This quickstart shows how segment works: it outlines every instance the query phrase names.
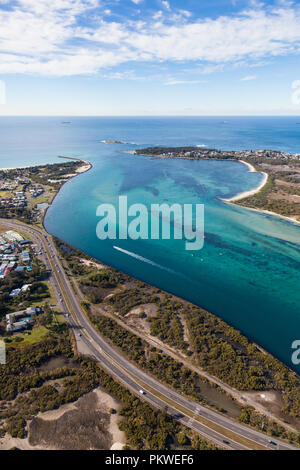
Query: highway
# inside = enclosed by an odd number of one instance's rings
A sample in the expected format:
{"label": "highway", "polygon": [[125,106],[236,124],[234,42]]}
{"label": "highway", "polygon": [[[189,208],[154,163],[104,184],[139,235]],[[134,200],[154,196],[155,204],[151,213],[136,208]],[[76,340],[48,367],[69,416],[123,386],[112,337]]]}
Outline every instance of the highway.
{"label": "highway", "polygon": [[[118,351],[102,336],[96,331],[87,318],[81,308],[80,303],[74,292],[70,282],[61,264],[55,247],[50,236],[45,231],[38,228],[2,218],[1,223],[13,229],[28,233],[38,247],[37,251],[42,251],[41,255],[50,274],[50,280],[63,312],[65,312],[67,321],[74,332],[78,346],[82,345],[87,352],[92,356],[114,377],[142,399],[148,402],[154,407],[162,409],[167,407],[167,413],[192,429],[200,433],[203,437],[212,441],[218,445],[229,450],[267,449],[272,450],[299,450],[299,448],[276,438],[271,438],[265,434],[242,424],[221,413],[216,412],[177,392],[140,369]],[[139,393],[142,388],[144,394]]]}

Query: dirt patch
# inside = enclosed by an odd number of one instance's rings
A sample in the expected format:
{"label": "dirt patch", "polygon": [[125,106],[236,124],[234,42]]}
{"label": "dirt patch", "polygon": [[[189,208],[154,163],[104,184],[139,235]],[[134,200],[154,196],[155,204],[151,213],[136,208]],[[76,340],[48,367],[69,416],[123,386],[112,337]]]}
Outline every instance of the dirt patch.
{"label": "dirt patch", "polygon": [[266,411],[271,412],[275,416],[290,425],[299,430],[300,430],[300,424],[299,420],[293,418],[293,417],[286,415],[281,411],[284,405],[282,397],[280,393],[276,391],[262,391],[258,392],[243,392],[243,397],[250,398],[258,404],[262,406]]}
{"label": "dirt patch", "polygon": [[180,321],[182,325],[183,329],[183,331],[184,341],[190,345],[190,341],[188,328],[184,317],[183,315],[180,315]]}
{"label": "dirt patch", "polygon": [[94,261],[87,260],[82,258],[80,258],[80,262],[85,265],[89,267],[94,267],[98,269],[104,269],[106,266],[102,264],[94,262]]}
{"label": "dirt patch", "polygon": [[[150,335],[150,324],[147,320],[148,318],[156,316],[157,312],[157,305],[154,303],[147,304],[143,304],[133,308],[125,315],[124,319],[126,319],[126,323],[133,328],[140,332],[145,334]],[[139,314],[143,312],[146,314],[146,318],[139,318]]]}
{"label": "dirt patch", "polygon": [[147,304],[143,304],[133,308],[126,314],[124,318],[127,317],[134,316],[138,315],[143,312],[149,317],[155,316],[157,313],[157,305],[154,303],[151,303]]}
{"label": "dirt patch", "polygon": [[113,448],[122,448],[126,442],[124,433],[119,430],[118,425],[120,418],[117,414],[110,414],[111,407],[118,410],[121,405],[110,396],[99,388],[81,398],[73,404],[64,405],[57,410],[50,411],[40,414],[32,420],[29,426],[29,435],[28,444],[36,448],[41,448],[62,450],[87,450],[91,449],[100,450]]}
{"label": "dirt patch", "polygon": [[64,367],[72,368],[76,369],[80,369],[80,365],[74,361],[70,359],[63,356],[59,356],[57,357],[51,358],[50,360],[41,365],[38,369],[40,371],[50,371]]}
{"label": "dirt patch", "polygon": [[280,201],[280,200],[284,200],[290,202],[296,203],[300,203],[300,196],[295,194],[296,195],[290,194],[279,193],[281,192],[277,193],[270,193],[269,197],[271,198],[269,199]]}
{"label": "dirt patch", "polygon": [[0,224],[0,234],[5,232],[9,229],[3,225]]}

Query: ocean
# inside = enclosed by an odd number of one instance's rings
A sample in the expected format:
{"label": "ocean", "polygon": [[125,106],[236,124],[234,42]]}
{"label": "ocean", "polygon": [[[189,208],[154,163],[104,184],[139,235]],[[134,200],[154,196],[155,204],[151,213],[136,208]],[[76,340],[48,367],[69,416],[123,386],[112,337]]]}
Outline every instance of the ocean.
{"label": "ocean", "polygon": [[[300,291],[298,287],[300,260],[300,227],[281,218],[260,213],[222,202],[219,198],[226,198],[259,185],[263,175],[249,172],[245,165],[231,161],[197,161],[158,159],[132,155],[131,151],[139,147],[162,145],[168,146],[195,145],[221,149],[274,149],[300,153],[300,118],[294,117],[269,118],[265,117],[137,118],[0,118],[0,167],[9,167],[58,162],[58,155],[80,157],[93,163],[92,169],[66,183],[47,212],[45,226],[49,232],[107,264],[195,303],[217,315],[240,330],[247,336],[300,373],[300,367],[291,363],[292,342],[300,337]],[[185,249],[185,240],[99,240],[96,235],[97,218],[96,209],[100,203],[117,203],[119,195],[127,195],[129,204],[142,203],[148,207],[153,203],[203,203],[205,208],[205,240],[203,249],[193,254]],[[124,145],[106,145],[103,140],[115,140],[132,143]]]}

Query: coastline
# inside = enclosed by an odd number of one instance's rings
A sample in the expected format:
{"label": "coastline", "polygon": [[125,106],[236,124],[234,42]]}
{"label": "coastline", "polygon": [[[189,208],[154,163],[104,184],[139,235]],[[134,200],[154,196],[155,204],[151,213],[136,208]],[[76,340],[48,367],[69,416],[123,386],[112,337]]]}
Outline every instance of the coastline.
{"label": "coastline", "polygon": [[[89,162],[83,159],[68,157],[64,157],[62,156],[58,158],[63,158],[73,160],[77,160],[83,163],[88,168],[83,171],[73,175],[70,179],[77,176],[82,173],[90,170],[94,166]],[[300,224],[300,222],[296,222],[291,218],[283,216],[270,211],[245,207],[248,209],[260,212],[264,212],[271,215],[275,215],[292,221]],[[256,346],[263,352],[269,355],[279,361],[282,362],[282,361],[268,351],[263,349],[259,344],[253,343]],[[251,165],[246,162],[242,161],[242,163],[246,164],[249,168],[249,172],[256,172],[255,168]],[[43,215],[42,223],[44,230],[52,236],[46,229],[44,225],[44,219],[46,215],[48,208],[47,208]],[[59,189],[53,198],[52,202],[58,194],[60,190],[64,185],[65,183]],[[185,302],[190,302],[183,297],[178,297],[181,300]],[[165,291],[172,295],[177,296],[171,291]],[[229,200],[222,200],[225,202],[235,204]],[[222,320],[222,318],[213,313],[211,314]],[[256,188],[256,189],[252,191],[258,192],[260,189]],[[254,342],[248,336],[246,337],[252,342]],[[282,363],[287,367],[289,367],[286,363]],[[96,262],[99,263],[99,259],[96,259]],[[202,309],[204,307],[198,306]],[[150,284],[155,286],[156,284]],[[133,276],[127,274],[131,277]],[[191,305],[196,305],[195,303]],[[265,182],[264,184],[261,186],[264,186]],[[138,279],[139,278],[133,278]],[[230,325],[230,323],[227,324]],[[120,271],[123,272],[125,271]]]}
{"label": "coastline", "polygon": [[[266,184],[268,182],[269,176],[266,172],[258,172],[253,165],[250,164],[250,163],[240,159],[227,159],[226,161],[237,161],[242,163],[246,165],[251,173],[255,172],[263,174],[264,178],[258,187],[251,190],[242,192],[231,198],[220,198],[218,199],[227,204],[235,204],[235,202],[239,201],[253,195],[257,194]],[[263,209],[254,208],[246,206],[239,204],[240,207],[269,215],[276,216],[300,226],[300,221],[293,217],[285,216],[279,213]],[[171,157],[159,155],[154,155],[138,153],[138,150],[134,150],[129,153],[140,156],[155,158],[160,158],[169,159],[173,158],[178,159],[192,159],[187,157]],[[214,160],[223,161],[223,160],[218,158],[214,158]],[[202,158],[205,160],[210,160],[207,158]]]}
{"label": "coastline", "polygon": [[[77,171],[78,174],[83,173],[91,169],[93,166],[91,163],[85,160],[79,158],[63,156],[58,156],[58,158],[68,159],[73,161],[74,160],[82,162],[84,165],[84,167],[80,167]],[[26,166],[14,167],[0,168],[0,171],[21,170],[35,167],[45,166],[48,164],[46,163],[47,164],[28,165]],[[83,168],[85,169],[80,169]],[[76,176],[78,175],[73,175]]]}
{"label": "coastline", "polygon": [[[63,156],[59,156],[58,158],[66,159],[71,160],[75,160],[79,161],[83,163],[83,166],[78,169],[77,173],[70,177],[68,180],[69,181],[74,178],[81,174],[85,173],[93,168],[93,165],[89,162],[85,160],[78,158],[67,157]],[[61,188],[59,188],[48,207],[46,209],[43,214],[41,222],[43,229],[48,233],[45,227],[44,221],[48,210],[51,206],[59,193]],[[63,187],[65,183],[61,186],[62,187]],[[78,170],[82,169],[79,172]]]}
{"label": "coastline", "polygon": [[[266,184],[268,180],[269,175],[264,172],[258,172],[265,176],[264,180],[261,183],[258,187],[252,190],[243,192],[237,195],[227,199],[223,198],[218,198],[222,201],[226,203],[235,205],[235,202],[241,200],[258,193]],[[252,207],[245,206],[241,204],[239,206],[249,210],[261,213],[268,215],[275,216],[293,223],[300,226],[300,221],[293,217],[285,216],[275,212],[264,209],[260,209]],[[241,163],[245,164],[249,168],[249,172],[253,173],[258,171],[254,167],[254,166],[247,162],[240,160]]]}
{"label": "coastline", "polygon": [[[260,209],[239,205],[239,207],[242,207],[249,210],[261,213],[268,215],[275,216],[293,223],[297,225],[300,225],[300,221],[299,221],[295,218],[281,215],[281,214],[271,211],[264,209]],[[234,202],[229,202],[227,203],[235,205]]]}
{"label": "coastline", "polygon": [[76,174],[73,175],[75,176],[70,177],[70,179],[73,177],[77,176],[79,174],[84,173],[92,169],[93,165],[89,162],[85,160],[79,158],[73,157],[62,156],[58,156],[58,158],[66,159],[74,161],[74,160],[77,161],[84,163],[82,164],[84,165],[76,170]]}
{"label": "coastline", "polygon": [[253,195],[259,192],[266,184],[268,180],[269,175],[267,173],[263,172],[257,172],[253,165],[243,160],[239,160],[239,161],[247,166],[249,170],[249,173],[260,173],[265,176],[264,177],[262,181],[259,185],[259,186],[255,188],[252,190],[242,192],[230,198],[220,198],[223,202],[232,203]]}
{"label": "coastline", "polygon": [[40,165],[26,165],[28,166],[17,167],[1,168],[0,167],[0,171],[5,171],[16,170],[20,170],[34,167],[35,166],[42,166]]}

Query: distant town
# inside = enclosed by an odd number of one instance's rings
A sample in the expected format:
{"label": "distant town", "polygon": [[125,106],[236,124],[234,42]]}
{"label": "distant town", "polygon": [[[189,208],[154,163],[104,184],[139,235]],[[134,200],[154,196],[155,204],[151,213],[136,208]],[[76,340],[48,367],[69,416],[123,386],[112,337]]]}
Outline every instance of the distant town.
{"label": "distant town", "polygon": [[199,159],[254,159],[261,158],[273,160],[300,160],[300,153],[295,154],[273,150],[252,150],[232,151],[228,151],[213,149],[188,146],[186,147],[152,147],[141,149],[136,149],[133,153],[137,155],[152,156],[164,158],[176,158]]}

